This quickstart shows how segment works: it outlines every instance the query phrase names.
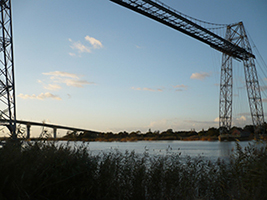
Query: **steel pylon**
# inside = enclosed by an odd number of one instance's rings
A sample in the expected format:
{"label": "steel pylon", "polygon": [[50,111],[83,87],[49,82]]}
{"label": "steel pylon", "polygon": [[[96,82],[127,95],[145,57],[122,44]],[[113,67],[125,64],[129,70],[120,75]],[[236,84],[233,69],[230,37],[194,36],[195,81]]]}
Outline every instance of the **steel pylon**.
{"label": "steel pylon", "polygon": [[[256,129],[255,131],[261,132],[264,131],[264,116],[261,96],[259,83],[256,68],[254,61],[255,57],[248,54],[241,60],[238,61],[243,61],[245,76],[246,85],[248,98],[252,120],[253,125]],[[219,126],[221,130],[228,130],[231,128],[232,118],[232,89],[233,85],[232,66],[232,57],[224,53],[222,59],[221,76],[220,87]],[[244,49],[252,55],[252,50],[246,33],[242,21],[236,24],[230,25],[227,28],[225,39],[234,44]]]}
{"label": "steel pylon", "polygon": [[15,91],[15,80],[14,73],[13,50],[12,26],[11,5],[11,0],[0,0],[0,29],[0,119],[6,119],[8,122],[4,124],[0,124],[7,126],[10,132],[12,139],[16,139],[17,135],[16,134],[16,114]]}

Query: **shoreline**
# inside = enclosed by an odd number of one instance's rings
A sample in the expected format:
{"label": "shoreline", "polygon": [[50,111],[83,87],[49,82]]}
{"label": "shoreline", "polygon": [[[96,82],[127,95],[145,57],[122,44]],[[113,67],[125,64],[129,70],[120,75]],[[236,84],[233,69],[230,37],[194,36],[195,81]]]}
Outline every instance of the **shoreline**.
{"label": "shoreline", "polygon": [[[249,141],[256,140],[253,138],[233,138],[221,141],[216,137],[212,137],[192,138],[185,138],[187,137],[183,138],[176,139],[168,138],[159,138],[161,139],[153,138],[144,138],[140,139],[136,138],[97,138],[93,139],[85,138],[35,138],[25,139],[21,138],[18,140],[29,141],[72,141],[91,142],[129,142],[148,141],[152,141],[150,142],[157,141],[208,141],[212,142],[217,141],[225,142],[230,141]],[[5,141],[9,140],[9,138],[0,138],[0,141]],[[266,142],[266,138],[262,140],[265,140]]]}
{"label": "shoreline", "polygon": [[[99,136],[97,136],[92,138],[82,137],[71,137],[65,138],[67,137],[55,138],[50,137],[40,138],[32,138],[28,139],[24,138],[19,138],[19,140],[30,141],[73,141],[90,142],[94,141],[99,142],[127,142],[148,141],[180,141],[212,141],[210,142],[217,141],[223,142],[230,141],[249,141],[258,140],[267,141],[267,135],[263,135],[257,138],[251,135],[250,137],[244,137],[228,135],[210,136],[196,136],[198,135],[190,136],[171,136],[151,137],[140,135],[141,136],[130,137],[132,136],[124,137],[119,137],[119,135],[115,135],[114,137],[103,137],[103,135]],[[1,137],[0,141],[6,141],[11,139],[7,137]]]}

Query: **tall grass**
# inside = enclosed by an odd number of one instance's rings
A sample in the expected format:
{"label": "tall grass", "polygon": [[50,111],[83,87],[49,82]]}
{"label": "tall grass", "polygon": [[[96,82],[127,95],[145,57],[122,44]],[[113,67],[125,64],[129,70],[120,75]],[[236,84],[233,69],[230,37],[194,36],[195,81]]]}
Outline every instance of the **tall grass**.
{"label": "tall grass", "polygon": [[0,150],[0,199],[15,199],[19,200],[34,199],[38,199],[42,200],[49,199],[79,199],[108,200],[112,199],[121,200],[156,200],[195,199],[267,199],[267,193],[265,192],[267,184],[267,150],[266,146],[259,149],[252,145],[242,149],[237,143],[237,149],[231,158],[230,164],[220,160],[213,162],[207,161],[201,157],[195,158],[182,158],[179,154],[175,154],[163,156],[149,156],[146,152],[142,155],[138,155],[133,152],[120,153],[122,152],[103,153],[97,156],[92,156],[85,146],[76,147],[74,149],[69,146],[57,145],[54,143],[48,143],[36,142],[21,146],[10,143]]}

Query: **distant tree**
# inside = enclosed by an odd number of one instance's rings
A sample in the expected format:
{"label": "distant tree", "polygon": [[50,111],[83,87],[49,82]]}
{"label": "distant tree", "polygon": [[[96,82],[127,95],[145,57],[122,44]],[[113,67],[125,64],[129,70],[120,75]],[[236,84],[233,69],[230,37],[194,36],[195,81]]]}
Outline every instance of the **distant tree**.
{"label": "distant tree", "polygon": [[203,128],[199,133],[198,131],[198,135],[201,136],[205,136],[207,132],[207,130],[206,132]]}
{"label": "distant tree", "polygon": [[243,130],[241,127],[233,126],[230,130],[230,131],[235,130],[241,130],[239,131]]}
{"label": "distant tree", "polygon": [[219,130],[213,127],[211,128],[209,128],[207,132],[207,135],[210,136],[219,136]]}
{"label": "distant tree", "polygon": [[187,136],[187,132],[183,131],[177,131],[179,132],[175,132],[175,134],[181,137],[183,137]]}
{"label": "distant tree", "polygon": [[118,134],[120,138],[124,138],[128,136],[129,135],[128,132],[124,131],[125,132],[119,132],[119,134]]}
{"label": "distant tree", "polygon": [[133,138],[137,137],[141,137],[142,136],[141,131],[137,130],[139,131],[134,131],[129,134],[129,136]]}
{"label": "distant tree", "polygon": [[67,131],[66,137],[65,135],[63,138],[73,139],[77,138],[77,132],[73,131]]}
{"label": "distant tree", "polygon": [[114,134],[112,132],[108,132],[104,134],[104,137],[107,138],[113,138],[114,136]]}
{"label": "distant tree", "polygon": [[168,135],[169,136],[174,134],[172,133],[174,133],[172,129],[167,129],[167,130],[162,132],[161,135]]}
{"label": "distant tree", "polygon": [[198,134],[197,132],[193,130],[194,131],[190,130],[192,131],[188,131],[186,134],[189,136],[199,135]]}
{"label": "distant tree", "polygon": [[151,130],[150,128],[146,134],[147,135],[153,135],[152,131]]}
{"label": "distant tree", "polygon": [[130,133],[131,138],[132,137],[136,137],[137,136],[137,132],[134,132],[134,131]]}
{"label": "distant tree", "polygon": [[173,134],[173,129],[168,129],[167,132],[169,134]]}
{"label": "distant tree", "polygon": [[247,125],[242,129],[245,131],[250,133],[254,133],[254,126],[252,125]]}
{"label": "distant tree", "polygon": [[[77,137],[82,138],[90,138],[91,139],[99,137],[99,134],[101,133],[97,133],[92,131],[87,131],[80,133],[81,134]],[[76,139],[77,136],[77,131],[76,133],[74,132],[71,133],[73,134]]]}
{"label": "distant tree", "polygon": [[145,137],[153,137],[154,136],[152,132],[147,132],[145,135]]}
{"label": "distant tree", "polygon": [[229,132],[226,127],[221,127],[217,130],[219,130],[219,134],[229,134]]}
{"label": "distant tree", "polygon": [[153,132],[153,134],[158,136],[160,133],[160,132],[161,131],[157,130]]}

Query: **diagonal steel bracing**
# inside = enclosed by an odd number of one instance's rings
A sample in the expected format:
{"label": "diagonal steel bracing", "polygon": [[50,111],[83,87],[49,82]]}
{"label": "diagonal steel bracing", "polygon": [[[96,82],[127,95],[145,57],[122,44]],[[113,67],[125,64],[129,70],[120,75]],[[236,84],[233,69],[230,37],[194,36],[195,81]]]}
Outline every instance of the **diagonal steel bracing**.
{"label": "diagonal steel bracing", "polygon": [[232,89],[233,85],[232,66],[232,57],[226,54],[223,54],[222,61],[221,73],[220,88],[220,96],[219,123],[219,127],[222,127],[228,130],[230,129],[232,120]]}
{"label": "diagonal steel bracing", "polygon": [[16,137],[16,115],[15,92],[15,82],[14,73],[13,50],[12,26],[11,9],[11,0],[1,0],[0,3],[0,43],[0,119],[6,119],[7,123],[3,124],[9,128],[12,138],[15,139]]}
{"label": "diagonal steel bracing", "polygon": [[[247,59],[243,59],[244,68],[246,85],[248,98],[253,125],[256,127],[256,131],[260,132],[264,131],[263,127],[264,123],[264,116],[261,96],[259,83],[256,69],[254,59],[253,57],[248,57]],[[220,94],[219,124],[219,126],[229,130],[231,126],[232,116],[232,87],[233,83],[232,70],[232,59],[227,55],[223,53],[221,73]],[[224,38],[234,44],[239,46],[252,54],[252,52],[245,30],[242,22],[235,24],[227,26],[226,38]]]}

